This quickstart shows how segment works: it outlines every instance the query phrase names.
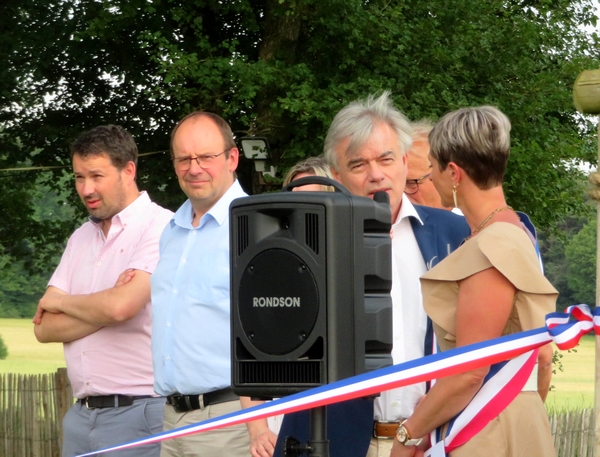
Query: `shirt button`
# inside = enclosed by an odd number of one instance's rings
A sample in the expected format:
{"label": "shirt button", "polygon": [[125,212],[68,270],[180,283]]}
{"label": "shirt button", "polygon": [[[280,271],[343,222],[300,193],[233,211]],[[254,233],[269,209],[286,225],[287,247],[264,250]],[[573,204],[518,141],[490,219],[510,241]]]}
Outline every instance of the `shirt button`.
{"label": "shirt button", "polygon": [[166,324],[167,327],[170,327],[171,325],[170,321],[169,323],[168,321]]}
{"label": "shirt button", "polygon": [[178,290],[177,289],[173,289],[173,293],[176,294],[177,294]]}
{"label": "shirt button", "polygon": [[184,264],[186,263],[186,259],[184,258],[182,258],[181,263]]}
{"label": "shirt button", "polygon": [[166,360],[170,360],[172,358],[170,356],[166,356]]}
{"label": "shirt button", "polygon": [[193,230],[192,233],[194,235],[198,232],[195,230]]}
{"label": "shirt button", "polygon": [[98,261],[97,266],[101,266],[101,264],[103,263],[99,262]]}

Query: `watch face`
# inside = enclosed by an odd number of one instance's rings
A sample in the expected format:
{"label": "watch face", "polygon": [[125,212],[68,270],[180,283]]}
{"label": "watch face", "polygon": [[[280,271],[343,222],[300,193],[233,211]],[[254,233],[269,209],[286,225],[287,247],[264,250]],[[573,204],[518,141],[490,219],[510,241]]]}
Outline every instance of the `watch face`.
{"label": "watch face", "polygon": [[396,434],[397,436],[398,441],[402,444],[403,444],[407,441],[408,437],[408,434],[406,429],[402,424],[398,429]]}

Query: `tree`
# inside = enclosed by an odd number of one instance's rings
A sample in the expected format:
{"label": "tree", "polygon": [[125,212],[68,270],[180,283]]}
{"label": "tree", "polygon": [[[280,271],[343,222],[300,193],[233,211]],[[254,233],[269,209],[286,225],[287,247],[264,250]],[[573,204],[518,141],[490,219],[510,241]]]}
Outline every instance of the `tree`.
{"label": "tree", "polygon": [[578,302],[574,290],[570,287],[569,280],[569,272],[572,268],[566,254],[567,247],[576,235],[583,227],[587,223],[587,218],[580,218],[568,217],[563,221],[559,221],[556,225],[559,230],[554,233],[538,232],[538,238],[544,265],[544,271],[545,275],[548,279],[559,292],[559,296],[557,300],[557,310],[564,310],[565,308]]}
{"label": "tree", "polygon": [[597,255],[596,251],[597,223],[596,218],[592,218],[573,238],[566,249],[566,256],[569,263],[568,274],[567,278],[569,287],[574,291],[573,295],[577,302],[587,304],[591,307],[596,306],[596,259]]}
{"label": "tree", "polygon": [[[168,135],[176,120],[195,108],[218,112],[229,121],[238,136],[248,134],[268,136],[272,149],[272,162],[282,170],[306,156],[321,153],[324,136],[334,114],[350,101],[389,88],[397,105],[412,119],[427,117],[435,119],[450,110],[469,105],[494,104],[507,113],[513,122],[512,151],[505,187],[510,205],[529,213],[539,227],[550,228],[567,214],[579,214],[585,210],[578,192],[573,191],[581,174],[575,165],[581,161],[596,162],[589,121],[574,115],[571,105],[571,85],[581,69],[599,67],[592,51],[598,47],[598,36],[584,32],[580,26],[596,24],[591,0],[491,0],[484,2],[433,0],[426,2],[414,0],[241,0],[222,2],[211,0],[117,0],[64,2],[17,0],[0,5],[0,57],[5,64],[0,71],[0,121],[4,134],[0,139],[0,168],[29,161],[35,165],[65,165],[69,163],[66,145],[79,132],[102,123],[118,123],[133,132],[142,152],[168,150]],[[183,199],[167,157],[155,154],[140,162],[139,183],[160,203],[174,209]],[[239,176],[248,183],[249,163],[242,163]],[[24,219],[14,223],[27,225],[29,209],[23,208]],[[12,228],[11,233],[32,233]]]}
{"label": "tree", "polygon": [[8,355],[8,349],[1,336],[0,337],[0,360],[6,359],[6,358]]}

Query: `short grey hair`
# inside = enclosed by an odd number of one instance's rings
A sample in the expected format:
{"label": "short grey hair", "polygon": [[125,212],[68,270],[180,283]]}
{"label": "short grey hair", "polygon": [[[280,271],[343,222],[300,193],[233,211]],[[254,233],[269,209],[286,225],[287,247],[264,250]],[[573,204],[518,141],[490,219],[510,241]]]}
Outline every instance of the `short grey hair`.
{"label": "short grey hair", "polygon": [[332,169],[339,171],[335,147],[344,139],[351,138],[345,155],[351,156],[367,142],[376,122],[382,122],[388,124],[397,135],[401,152],[404,156],[412,144],[412,129],[408,120],[402,113],[393,106],[389,91],[384,91],[381,96],[369,95],[367,99],[355,101],[351,103],[338,112],[329,128],[324,145],[324,156]]}
{"label": "short grey hair", "polygon": [[413,131],[412,134],[412,138],[413,142],[419,140],[423,140],[428,141],[428,136],[433,128],[435,123],[431,120],[427,118],[425,118],[418,121],[411,122],[411,126]]}
{"label": "short grey hair", "polygon": [[282,186],[284,187],[294,180],[295,177],[300,174],[305,173],[313,175],[333,179],[328,163],[325,160],[323,156],[319,156],[315,157],[310,157],[299,162],[290,168],[287,173]]}
{"label": "short grey hair", "polygon": [[450,162],[454,162],[461,167],[480,189],[488,189],[502,183],[510,152],[510,135],[511,125],[507,116],[494,106],[481,106],[460,109],[446,114],[434,127],[429,136],[430,146],[430,154],[438,163],[440,170],[445,170]]}
{"label": "short grey hair", "polygon": [[[434,127],[434,123],[429,119],[423,119],[415,122],[411,122],[411,126],[413,130],[412,136],[413,145],[418,142],[429,142],[428,138],[429,134]],[[418,151],[413,147],[407,152],[412,156],[421,159],[428,160],[427,154],[423,155],[423,151]]]}

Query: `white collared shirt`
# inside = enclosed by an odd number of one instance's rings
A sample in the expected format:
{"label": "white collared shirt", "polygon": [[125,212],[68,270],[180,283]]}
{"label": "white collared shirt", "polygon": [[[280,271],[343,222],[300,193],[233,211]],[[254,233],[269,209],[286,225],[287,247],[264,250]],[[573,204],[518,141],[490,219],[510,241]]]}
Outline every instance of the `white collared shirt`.
{"label": "white collared shirt", "polygon": [[[421,291],[419,278],[427,271],[425,262],[417,243],[409,218],[413,217],[423,224],[418,214],[409,199],[404,194],[400,211],[396,221],[392,226],[393,233],[392,246],[392,265],[393,275],[391,295],[393,304],[393,344],[392,357],[395,364],[422,357],[424,356],[424,344],[427,322],[427,316],[423,308]],[[376,420],[396,421],[401,418],[408,418],[413,412],[418,401],[425,393],[425,383],[421,383],[385,392],[375,399],[374,416]]]}

